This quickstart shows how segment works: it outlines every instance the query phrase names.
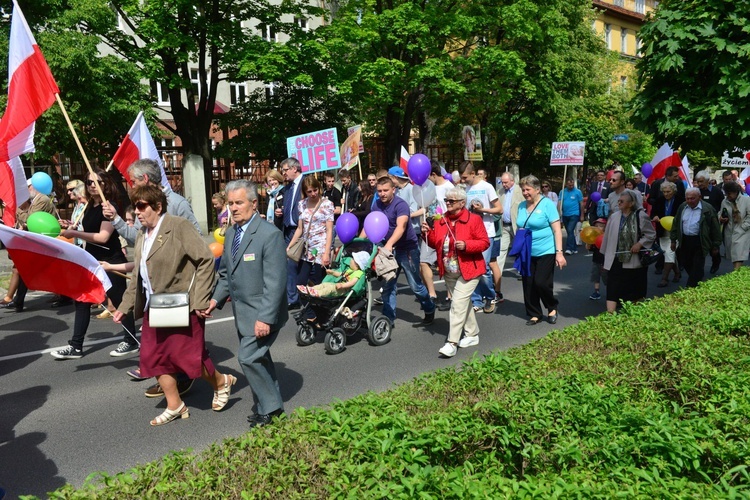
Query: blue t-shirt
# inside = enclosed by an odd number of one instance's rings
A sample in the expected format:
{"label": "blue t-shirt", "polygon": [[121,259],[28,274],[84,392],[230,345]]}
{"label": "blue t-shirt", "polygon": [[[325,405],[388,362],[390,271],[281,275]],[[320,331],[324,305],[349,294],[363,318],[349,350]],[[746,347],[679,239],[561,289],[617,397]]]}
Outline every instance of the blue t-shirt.
{"label": "blue t-shirt", "polygon": [[[398,217],[403,216],[409,217],[411,213],[410,208],[407,202],[395,195],[393,199],[388,205],[384,205],[382,201],[378,198],[371,212],[383,212],[387,217],[389,224],[389,229],[382,243],[386,242],[390,239],[394,232],[397,224]],[[399,240],[394,244],[394,250],[412,250],[418,248],[418,239],[411,223],[407,223],[405,232]]]}
{"label": "blue t-shirt", "polygon": [[530,216],[527,216],[527,202],[525,201],[519,204],[518,211],[517,224],[519,228],[524,227],[532,231],[532,240],[531,257],[537,257],[555,253],[555,247],[554,234],[550,224],[560,219],[555,204],[543,195],[541,199]]}
{"label": "blue t-shirt", "polygon": [[580,204],[583,200],[582,192],[577,188],[574,187],[571,191],[565,188],[561,191],[559,197],[562,202],[562,216],[572,216],[581,215],[580,210]]}

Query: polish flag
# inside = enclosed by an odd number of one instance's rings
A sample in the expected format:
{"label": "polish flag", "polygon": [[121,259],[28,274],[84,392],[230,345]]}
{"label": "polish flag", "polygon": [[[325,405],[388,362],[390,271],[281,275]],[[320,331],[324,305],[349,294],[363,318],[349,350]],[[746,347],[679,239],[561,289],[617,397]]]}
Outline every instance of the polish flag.
{"label": "polish flag", "polygon": [[401,146],[400,162],[399,165],[404,171],[408,176],[408,162],[410,158],[409,154],[404,146]]}
{"label": "polish flag", "polygon": [[24,153],[34,151],[33,139],[35,122],[55,101],[55,96],[59,90],[44,57],[39,48],[20,9],[14,0],[9,45],[9,62],[8,66],[9,80],[8,100],[6,110],[0,123],[0,161],[7,161]]}
{"label": "polish flag", "polygon": [[161,185],[165,187],[170,187],[167,179],[162,160],[160,156],[143,117],[143,112],[141,111],[113,157],[112,162],[129,184],[131,182],[127,172],[128,167],[134,162],[140,159],[150,159],[156,161],[159,165],[161,173]]}
{"label": "polish flag", "polygon": [[9,161],[0,161],[0,199],[5,203],[5,208],[2,220],[4,224],[11,227],[15,226],[16,220],[16,211],[19,205],[28,200],[30,196],[22,163],[19,157],[15,157]]}
{"label": "polish flag", "polygon": [[49,292],[69,297],[78,301],[100,304],[106,300],[106,291],[111,287],[111,283],[105,271],[93,256],[79,247],[62,240],[51,237],[14,229],[0,225],[0,240],[6,247],[22,279],[29,289]]}
{"label": "polish flag", "polygon": [[[673,155],[674,153],[671,147],[665,142],[657,151],[651,162],[653,169],[652,174],[648,177],[647,182],[650,185],[655,181],[664,177],[668,167],[672,166],[673,162]],[[681,165],[679,162],[677,166]]]}

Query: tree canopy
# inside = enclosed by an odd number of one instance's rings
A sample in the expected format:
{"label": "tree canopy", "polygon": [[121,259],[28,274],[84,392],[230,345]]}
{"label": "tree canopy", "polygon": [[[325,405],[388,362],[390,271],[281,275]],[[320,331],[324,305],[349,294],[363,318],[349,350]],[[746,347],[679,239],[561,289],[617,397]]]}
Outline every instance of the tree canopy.
{"label": "tree canopy", "polygon": [[737,146],[747,146],[750,135],[750,49],[750,1],[746,0],[669,0],[661,2],[654,15],[639,32],[643,45],[643,57],[638,65],[640,91],[634,102],[634,114],[638,127],[687,149],[701,149],[715,153]]}

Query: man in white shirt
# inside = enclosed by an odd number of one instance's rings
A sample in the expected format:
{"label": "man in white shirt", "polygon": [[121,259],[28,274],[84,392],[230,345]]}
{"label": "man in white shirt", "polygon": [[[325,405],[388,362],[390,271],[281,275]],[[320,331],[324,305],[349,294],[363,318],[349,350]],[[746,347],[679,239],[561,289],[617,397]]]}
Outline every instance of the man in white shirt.
{"label": "man in white shirt", "polygon": [[[490,241],[495,237],[494,215],[501,215],[503,210],[494,187],[476,175],[473,164],[467,160],[458,165],[462,183],[466,185],[467,206],[473,213],[481,215]],[[489,272],[489,265],[491,253],[491,245],[483,254],[487,270],[485,275],[479,281],[477,288],[472,296],[472,303],[475,311],[482,309],[488,314],[494,312],[496,296],[492,282],[492,276]]]}
{"label": "man in white shirt", "polygon": [[507,257],[508,251],[512,245],[517,227],[517,217],[519,204],[524,200],[521,188],[515,182],[514,175],[509,172],[504,172],[501,177],[501,185],[497,191],[499,203],[503,209],[499,229],[500,234],[497,234],[492,244],[493,254],[497,254],[496,261],[496,266],[498,269],[498,274],[494,276],[494,286],[497,296],[496,300],[499,304],[505,300],[501,291],[501,276]]}

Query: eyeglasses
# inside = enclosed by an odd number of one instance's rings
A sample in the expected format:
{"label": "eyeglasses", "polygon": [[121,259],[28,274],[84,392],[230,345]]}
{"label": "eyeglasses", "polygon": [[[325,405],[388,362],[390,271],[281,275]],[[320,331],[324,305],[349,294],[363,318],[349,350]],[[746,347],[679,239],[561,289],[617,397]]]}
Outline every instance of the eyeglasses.
{"label": "eyeglasses", "polygon": [[140,201],[140,202],[135,203],[134,207],[139,211],[143,212],[146,208],[150,207],[150,204],[144,201]]}
{"label": "eyeglasses", "polygon": [[281,169],[282,172],[286,172],[290,170],[289,169],[288,167],[285,167]]}
{"label": "eyeglasses", "polygon": [[548,185],[543,185],[542,188],[548,188],[549,190],[550,186]]}
{"label": "eyeglasses", "polygon": [[452,204],[460,202],[465,200],[457,199],[449,199],[447,198],[444,200],[446,204]]}
{"label": "eyeglasses", "polygon": [[73,192],[74,190],[74,188],[71,188],[67,189],[67,192]]}
{"label": "eyeglasses", "polygon": [[91,186],[95,184],[95,182],[101,182],[101,180],[93,181],[95,180],[86,180],[85,182],[86,186]]}

